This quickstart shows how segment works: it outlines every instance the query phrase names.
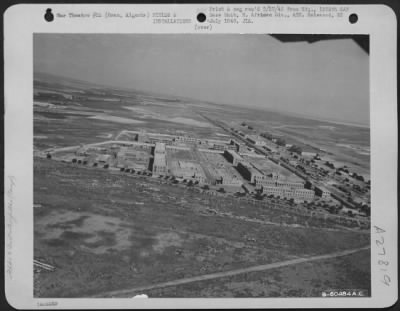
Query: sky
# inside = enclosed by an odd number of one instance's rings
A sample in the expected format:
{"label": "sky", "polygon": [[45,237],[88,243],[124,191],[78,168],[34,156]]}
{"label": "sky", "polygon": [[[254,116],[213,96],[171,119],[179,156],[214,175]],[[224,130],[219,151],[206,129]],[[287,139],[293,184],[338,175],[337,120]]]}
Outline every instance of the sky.
{"label": "sky", "polygon": [[369,124],[369,55],[365,52],[351,39],[326,40],[313,43],[301,42],[284,43],[268,35],[258,34],[189,34],[183,35],[165,34],[34,34],[34,71],[53,74],[105,85],[196,99],[235,106],[269,109],[323,119],[365,124]]}

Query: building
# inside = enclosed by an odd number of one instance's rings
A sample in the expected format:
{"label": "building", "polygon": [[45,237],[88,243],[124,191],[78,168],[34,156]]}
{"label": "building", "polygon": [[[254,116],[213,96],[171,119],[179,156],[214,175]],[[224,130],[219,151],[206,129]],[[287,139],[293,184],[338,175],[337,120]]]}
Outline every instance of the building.
{"label": "building", "polygon": [[146,142],[152,144],[154,144],[158,142],[164,143],[167,145],[172,145],[174,138],[174,136],[169,134],[153,133],[148,133],[148,132],[144,130],[139,130],[141,131],[126,131],[126,135],[127,133],[132,139],[137,141],[140,142]]}
{"label": "building", "polygon": [[197,181],[202,184],[207,182],[207,178],[205,173],[202,167],[199,163],[191,161],[179,160],[171,158],[168,158],[168,174],[172,175],[177,178],[186,179]]}
{"label": "building", "polygon": [[153,175],[157,176],[160,175],[166,175],[167,173],[167,163],[165,154],[159,153],[157,155],[156,153],[154,157],[153,168]]}
{"label": "building", "polygon": [[257,188],[261,188],[266,186],[281,187],[291,188],[298,189],[303,189],[304,187],[304,183],[302,182],[296,182],[285,180],[279,179],[279,175],[275,173],[273,173],[266,176],[267,175],[257,176],[255,178],[255,183]]}
{"label": "building", "polygon": [[263,187],[263,193],[267,195],[271,195],[277,197],[288,199],[292,199],[296,202],[302,202],[306,201],[309,202],[313,200],[315,196],[314,191],[307,189],[294,188],[284,187],[277,187],[265,186],[267,187]]}
{"label": "building", "polygon": [[148,168],[149,167],[143,164],[139,163],[138,163],[128,160],[118,160],[116,167],[119,168],[131,169],[135,171],[146,171]]}
{"label": "building", "polygon": [[247,148],[245,144],[239,144],[237,148],[237,152],[239,153],[242,152],[246,152]]}
{"label": "building", "polygon": [[96,154],[102,153],[100,154],[105,154],[109,151],[108,150],[107,148],[92,146],[82,146],[84,147],[80,147],[75,153],[76,155],[81,156],[86,156]]}
{"label": "building", "polygon": [[307,180],[305,183],[304,187],[307,189],[312,189],[312,185],[311,181]]}
{"label": "building", "polygon": [[174,139],[175,142],[178,143],[192,144],[196,144],[198,140],[196,140],[198,139],[190,136],[176,136]]}
{"label": "building", "polygon": [[227,144],[229,145],[225,145],[226,150],[230,150],[237,151],[238,149],[236,145],[232,144]]}
{"label": "building", "polygon": [[223,155],[224,151],[219,150],[209,149],[198,148],[197,151],[210,154],[219,154]]}
{"label": "building", "polygon": [[153,175],[155,176],[162,175],[166,175],[168,172],[167,167],[166,152],[166,148],[164,143],[156,143],[155,149],[154,152],[153,170]]}
{"label": "building", "polygon": [[[255,180],[256,188],[261,188],[264,186],[276,186],[276,180],[278,179],[273,177],[275,176],[258,175],[256,177],[255,175]],[[272,175],[271,173],[270,175]]]}
{"label": "building", "polygon": [[316,186],[314,187],[315,195],[321,197],[323,199],[329,199],[330,197],[330,192],[324,188],[320,186]]}
{"label": "building", "polygon": [[236,149],[235,145],[231,144],[231,140],[224,140],[210,139],[206,139],[202,141],[205,144],[211,149],[223,151],[228,149],[232,150]]}
{"label": "building", "polygon": [[276,180],[275,180],[268,178],[269,179],[256,178],[255,180],[256,188],[258,189],[262,189],[264,187],[276,187]]}
{"label": "building", "polygon": [[121,147],[116,155],[117,159],[117,167],[120,168],[132,169],[136,171],[143,171],[149,169],[150,155],[149,150],[144,149],[143,146],[137,145],[127,146]]}
{"label": "building", "polygon": [[241,187],[243,183],[236,175],[227,168],[220,168],[215,170],[217,171],[217,174],[221,177],[219,178],[222,185],[232,186],[236,186]]}
{"label": "building", "polygon": [[158,142],[163,143],[167,145],[172,145],[173,141],[173,139],[172,138],[164,137],[152,136],[148,136],[148,141],[149,143],[156,144]]}
{"label": "building", "polygon": [[225,150],[224,155],[225,158],[236,167],[239,162],[243,161],[243,158],[236,152],[232,150]]}
{"label": "building", "polygon": [[264,155],[255,153],[253,148],[247,150],[249,151],[253,151],[251,152],[245,152],[247,151],[240,152],[240,155],[244,157],[246,157],[258,159],[264,159],[267,157]]}
{"label": "building", "polygon": [[118,153],[118,157],[130,158],[131,159],[138,161],[148,161],[148,160],[150,156],[149,152],[147,151],[142,150],[130,147],[121,147]]}
{"label": "building", "polygon": [[193,179],[197,181],[201,184],[207,183],[206,182],[206,177],[204,173],[204,171],[196,171],[193,176]]}
{"label": "building", "polygon": [[246,139],[251,143],[257,146],[265,146],[266,144],[266,143],[262,138],[262,137],[254,135],[245,135],[247,136]]}
{"label": "building", "polygon": [[232,150],[236,148],[232,143],[231,145],[231,140],[226,140],[208,139],[203,139],[205,140],[201,140],[201,143],[206,145],[211,149],[223,151],[228,149],[232,149]]}
{"label": "building", "polygon": [[304,183],[302,182],[295,182],[280,180],[279,179],[276,183],[276,186],[279,187],[287,187],[297,189],[304,189]]}
{"label": "building", "polygon": [[233,150],[237,152],[239,152],[241,147],[241,144],[235,140],[231,140],[231,145],[232,145],[235,147],[230,150]]}
{"label": "building", "polygon": [[301,156],[305,157],[310,158],[314,157],[318,155],[318,153],[314,151],[302,151],[301,154]]}
{"label": "building", "polygon": [[154,153],[156,154],[160,153],[158,154],[165,154],[166,150],[166,145],[163,143],[157,143],[156,142],[155,147]]}
{"label": "building", "polygon": [[263,175],[262,174],[252,166],[251,165],[251,164],[245,161],[244,161],[237,163],[237,169],[239,173],[243,176],[243,178],[251,182],[251,183],[255,183],[256,179]]}
{"label": "building", "polygon": [[228,149],[228,145],[221,143],[213,143],[211,147],[212,149],[217,150],[223,151],[227,149]]}

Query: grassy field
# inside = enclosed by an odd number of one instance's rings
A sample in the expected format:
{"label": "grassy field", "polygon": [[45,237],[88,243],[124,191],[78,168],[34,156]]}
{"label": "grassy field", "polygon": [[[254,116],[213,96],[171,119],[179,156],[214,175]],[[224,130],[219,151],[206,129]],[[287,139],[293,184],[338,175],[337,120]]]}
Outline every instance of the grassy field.
{"label": "grassy field", "polygon": [[322,291],[344,289],[344,290],[355,289],[366,290],[370,296],[370,275],[368,272],[370,269],[370,255],[368,250],[347,256],[346,257],[324,260],[318,262],[306,263],[275,269],[264,272],[256,272],[230,277],[206,281],[195,282],[187,285],[174,286],[150,290],[145,293],[150,297],[171,297],[180,298],[211,297],[218,298],[247,297],[321,297]]}
{"label": "grassy field", "polygon": [[[301,257],[327,253],[369,245],[369,235],[350,231],[328,230],[314,228],[281,226],[282,219],[305,222],[300,216],[294,218],[277,210],[266,210],[248,203],[212,197],[191,191],[187,186],[162,184],[156,179],[147,179],[110,172],[106,169],[84,168],[70,164],[35,158],[34,169],[34,220],[35,224],[34,241],[34,258],[55,266],[55,272],[35,272],[35,297],[84,297],[104,292],[150,284],[221,271],[225,271]],[[272,292],[241,290],[241,286],[257,286],[264,279],[256,275],[252,278],[233,281],[206,284],[203,292],[188,288],[177,291],[176,295],[207,297],[207,292],[221,287],[221,295],[269,296]],[[276,286],[283,289],[303,290],[306,281],[313,287],[316,280],[310,280],[307,272],[294,277],[295,281],[287,285],[290,279],[286,277],[274,281]],[[359,274],[343,274],[343,286],[349,286],[347,280],[368,288],[369,265],[359,265]],[[337,260],[326,266],[327,281],[340,283],[339,277],[345,268]],[[359,259],[348,257],[347,269],[353,270]],[[251,218],[274,220],[279,224],[254,223]],[[153,296],[175,296],[168,292],[154,292]],[[221,213],[217,214],[207,212],[210,207]],[[320,273],[324,274],[325,265],[320,265]],[[283,297],[287,292],[275,290]]]}

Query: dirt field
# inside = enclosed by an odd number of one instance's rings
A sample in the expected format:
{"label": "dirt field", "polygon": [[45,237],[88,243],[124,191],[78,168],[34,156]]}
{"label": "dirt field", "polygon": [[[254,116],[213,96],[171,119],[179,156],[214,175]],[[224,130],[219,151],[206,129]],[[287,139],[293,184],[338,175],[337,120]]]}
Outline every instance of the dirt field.
{"label": "dirt field", "polygon": [[[34,196],[35,210],[34,255],[36,259],[55,266],[55,272],[40,271],[35,273],[35,297],[85,297],[104,292],[146,285],[221,271],[225,271],[347,249],[362,247],[369,244],[369,234],[354,232],[301,227],[292,227],[253,222],[246,218],[259,218],[280,221],[287,213],[279,215],[279,211],[270,211],[256,207],[248,203],[221,199],[194,192],[184,185],[174,186],[160,183],[159,179],[152,179],[111,172],[105,169],[84,168],[71,164],[35,158],[34,169]],[[260,277],[229,282],[229,287],[224,289],[222,295],[269,296],[271,292],[242,290],[240,286],[259,286]],[[281,281],[275,281],[276,286],[300,291],[304,289],[304,282],[309,282],[310,289],[317,280],[310,280],[308,274],[304,273],[295,277],[297,281],[287,288],[288,278],[282,277]],[[369,266],[365,264],[359,267],[360,272],[352,278],[350,273],[343,276],[343,280],[358,283],[364,288],[368,288]],[[218,283],[210,282],[203,291],[177,291],[175,296],[184,295],[206,297],[213,287],[218,288]],[[335,274],[345,269],[335,261],[327,266],[326,277],[332,282],[339,279]],[[174,296],[169,291],[151,294],[165,297]],[[353,259],[349,258],[350,269],[354,266]],[[220,213],[208,213],[210,207]],[[326,266],[320,265],[322,275]],[[287,295],[282,291],[275,291],[281,295]],[[232,214],[224,215],[228,211]]]}

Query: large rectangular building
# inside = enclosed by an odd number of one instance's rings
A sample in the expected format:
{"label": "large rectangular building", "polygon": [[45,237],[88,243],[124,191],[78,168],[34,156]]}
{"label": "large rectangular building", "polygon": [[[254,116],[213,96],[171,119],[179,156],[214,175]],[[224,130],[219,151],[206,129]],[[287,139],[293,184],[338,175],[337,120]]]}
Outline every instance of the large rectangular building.
{"label": "large rectangular building", "polygon": [[292,199],[296,202],[301,202],[305,201],[309,202],[313,200],[314,200],[315,195],[313,191],[308,189],[300,189],[284,187],[275,187],[265,186],[267,187],[263,187],[263,193],[267,195],[272,195],[276,197],[284,198],[288,199]]}
{"label": "large rectangular building", "polygon": [[252,166],[251,165],[251,164],[245,161],[244,161],[237,163],[237,168],[238,172],[242,175],[243,178],[255,184],[256,179],[263,175],[262,174]]}
{"label": "large rectangular building", "polygon": [[174,139],[175,142],[177,143],[192,144],[196,144],[198,141],[198,139],[194,137],[188,136],[176,136]]}
{"label": "large rectangular building", "polygon": [[149,169],[150,155],[150,151],[143,148],[139,145],[134,146],[124,146],[118,149],[120,150],[116,153],[117,163],[117,167],[121,168],[132,169],[136,171],[143,171]]}
{"label": "large rectangular building", "polygon": [[193,162],[189,161],[177,160],[172,160],[168,162],[169,173],[176,177],[186,179],[191,179],[199,182],[200,183],[205,183],[206,181],[206,177],[203,169],[200,164]]}
{"label": "large rectangular building", "polygon": [[314,191],[315,191],[315,195],[321,197],[323,199],[329,199],[330,197],[330,192],[324,188],[319,186],[315,186]]}
{"label": "large rectangular building", "polygon": [[274,174],[270,174],[269,176],[264,175],[255,177],[255,183],[257,188],[260,188],[266,186],[281,187],[285,187],[299,189],[303,189],[304,187],[304,182],[297,182],[276,178]]}
{"label": "large rectangular building", "polygon": [[160,153],[164,153],[165,155],[166,149],[166,145],[163,143],[157,143],[155,144],[155,148],[154,152],[155,154]]}
{"label": "large rectangular building", "polygon": [[166,155],[166,151],[165,144],[163,143],[156,143],[154,153],[153,170],[153,175],[156,176],[161,175],[165,175],[168,173]]}
{"label": "large rectangular building", "polygon": [[216,174],[219,176],[219,179],[222,185],[232,186],[236,186],[241,187],[243,183],[234,173],[234,169],[226,167],[222,168],[219,168],[215,169]]}
{"label": "large rectangular building", "polygon": [[236,167],[239,162],[243,161],[243,158],[236,152],[232,150],[225,150],[224,153],[224,157],[231,163]]}
{"label": "large rectangular building", "polygon": [[154,158],[153,167],[153,175],[157,176],[160,175],[166,175],[167,173],[167,164],[165,154],[163,154],[157,153],[159,154],[155,154]]}

